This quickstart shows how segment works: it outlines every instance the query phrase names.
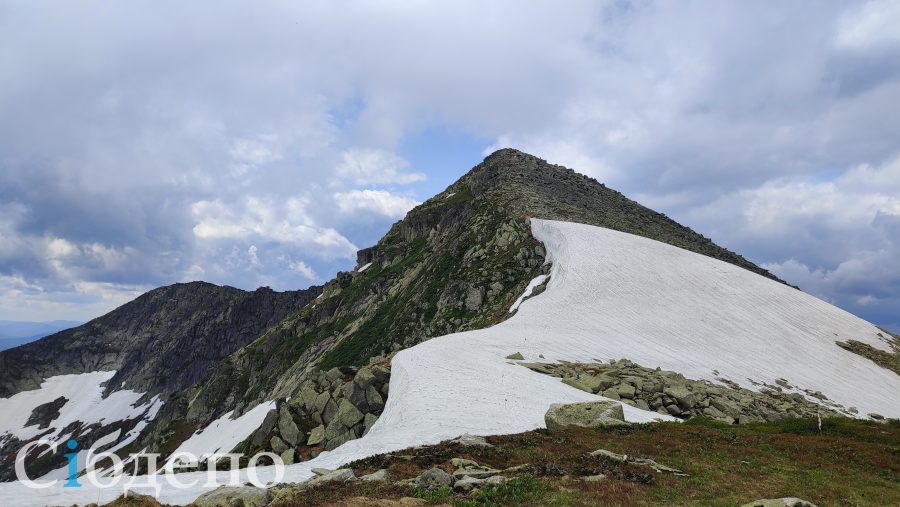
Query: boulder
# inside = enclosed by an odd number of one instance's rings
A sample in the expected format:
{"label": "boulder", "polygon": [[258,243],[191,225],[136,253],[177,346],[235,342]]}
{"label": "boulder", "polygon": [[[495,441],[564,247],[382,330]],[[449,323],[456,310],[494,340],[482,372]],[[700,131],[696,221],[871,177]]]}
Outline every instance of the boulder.
{"label": "boulder", "polygon": [[365,396],[368,407],[368,412],[380,412],[384,409],[385,403],[383,398],[379,392],[373,384],[366,389]]}
{"label": "boulder", "polygon": [[353,383],[358,385],[365,390],[375,382],[375,376],[372,370],[367,367],[362,367],[357,373],[353,380]]}
{"label": "boulder", "polygon": [[322,484],[333,482],[348,482],[356,479],[354,472],[350,469],[340,469],[326,473],[322,475],[318,475],[301,484],[305,487],[313,487]]}
{"label": "boulder", "polygon": [[382,366],[376,366],[371,366],[371,371],[377,383],[382,384],[388,382],[390,378],[390,370]]}
{"label": "boulder", "polygon": [[361,481],[374,482],[385,482],[389,480],[389,475],[387,469],[381,469],[373,473],[359,477]]}
{"label": "boulder", "polygon": [[570,386],[583,391],[592,393],[597,392],[594,390],[599,384],[590,380],[595,377],[583,376],[576,377],[565,377],[562,382]]}
{"label": "boulder", "polygon": [[278,415],[277,411],[273,409],[267,413],[261,425],[254,434],[251,440],[251,447],[254,449],[258,448],[264,444],[265,440],[276,424],[278,419]]}
{"label": "boulder", "polygon": [[619,402],[601,401],[567,404],[552,404],[545,415],[545,422],[548,429],[557,430],[572,426],[591,428],[626,425],[623,408]]}
{"label": "boulder", "polygon": [[335,381],[339,381],[343,378],[343,374],[339,369],[335,367],[325,372],[324,377],[334,386]]}
{"label": "boulder", "polygon": [[340,403],[334,417],[333,422],[338,422],[348,429],[353,427],[358,423],[363,420],[364,416],[362,412],[352,403],[344,398]]}
{"label": "boulder", "polygon": [[620,398],[627,399],[632,399],[635,397],[636,391],[635,387],[629,384],[623,384],[617,387],[617,393]]}
{"label": "boulder", "polygon": [[295,463],[295,450],[292,448],[288,449],[280,454],[282,461],[285,465],[290,465]]}
{"label": "boulder", "polygon": [[307,441],[307,445],[312,446],[319,445],[324,440],[325,434],[325,427],[321,424],[311,430]]}
{"label": "boulder", "polygon": [[468,492],[472,490],[480,487],[484,481],[480,479],[473,477],[465,477],[453,483],[453,490],[460,492]]}
{"label": "boulder", "polygon": [[316,408],[316,400],[318,396],[317,392],[313,387],[311,383],[304,385],[293,399],[294,403],[304,408],[308,412],[314,412]]}
{"label": "boulder", "polygon": [[456,469],[453,474],[455,479],[461,479],[467,477],[473,477],[479,479],[484,479],[498,474],[500,471],[489,467],[483,466],[472,460],[460,458],[452,458],[451,463]]}
{"label": "boulder", "polygon": [[487,442],[484,437],[468,434],[464,434],[459,437],[453,440],[448,441],[451,443],[456,443],[463,446],[492,447],[494,446]]}
{"label": "boulder", "polygon": [[253,507],[265,507],[270,501],[270,497],[267,489],[249,486],[221,486],[198,497],[192,504],[198,507],[232,507],[236,506]]}
{"label": "boulder", "polygon": [[680,385],[674,385],[664,389],[664,393],[677,401],[678,405],[686,409],[692,408],[695,403],[695,398],[692,392],[688,390],[686,386]]}
{"label": "boulder", "polygon": [[[321,415],[322,423],[327,424],[333,419],[338,409],[338,404],[334,400],[329,397],[327,402],[322,410]],[[324,395],[328,396],[329,393],[325,392]]]}
{"label": "boulder", "polygon": [[477,287],[469,287],[466,294],[465,301],[465,306],[467,310],[474,311],[480,309],[483,303],[483,299],[484,295],[482,289]]}
{"label": "boulder", "polygon": [[524,360],[524,356],[519,352],[516,352],[505,357],[506,359],[515,360]]}
{"label": "boulder", "polygon": [[275,453],[280,454],[286,451],[289,447],[280,437],[276,435],[271,438],[270,443],[271,448]]}
{"label": "boulder", "polygon": [[372,414],[366,414],[363,421],[363,435],[367,434],[372,427],[378,419],[378,417]]}
{"label": "boulder", "polygon": [[292,447],[302,443],[300,440],[302,434],[293,419],[293,417],[287,405],[282,405],[279,412],[278,423],[279,432],[281,437],[286,443]]}
{"label": "boulder", "polygon": [[325,439],[327,440],[324,446],[324,450],[329,451],[333,450],[342,445],[348,441],[352,440],[357,437],[348,430],[345,430],[344,432],[331,439]]}
{"label": "boulder", "polygon": [[416,477],[414,483],[416,487],[423,489],[435,489],[443,487],[450,487],[454,482],[453,478],[443,470],[439,468],[431,468]]}

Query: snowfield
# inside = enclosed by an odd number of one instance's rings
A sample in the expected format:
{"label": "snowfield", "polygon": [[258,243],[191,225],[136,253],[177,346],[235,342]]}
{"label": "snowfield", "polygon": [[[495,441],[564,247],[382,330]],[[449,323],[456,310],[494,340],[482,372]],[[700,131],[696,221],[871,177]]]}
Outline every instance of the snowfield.
{"label": "snowfield", "polygon": [[[544,426],[543,415],[551,403],[588,401],[600,398],[562,384],[559,379],[534,372],[503,358],[518,351],[529,361],[599,361],[626,358],[644,366],[682,372],[686,377],[713,380],[724,377],[753,390],[751,381],[773,383],[780,377],[799,388],[820,391],[838,404],[857,407],[862,415],[871,412],[900,418],[900,376],[836,346],[834,341],[855,339],[887,351],[875,326],[809,295],[727,263],[644,238],[592,226],[533,219],[532,232],[545,246],[553,267],[546,290],[538,296],[522,301],[513,317],[491,328],[439,337],[398,353],[393,360],[389,397],[383,414],[367,435],[307,462],[287,467],[284,481],[299,481],[310,477],[312,467],[336,468],[352,460],[417,445],[436,443],[466,433],[485,435],[522,432]],[[87,485],[73,494],[58,487],[34,492],[14,483],[0,485],[0,497],[10,507],[113,500],[122,489],[98,491]],[[161,501],[186,504],[208,489],[200,485],[183,491],[164,486]],[[648,421],[662,416],[624,405],[627,420]],[[179,475],[181,482],[206,475],[193,473]],[[272,469],[260,469],[261,478],[273,477]]]}
{"label": "snowfield", "polygon": [[[17,393],[9,398],[0,398],[0,442],[7,434],[25,442],[52,429],[49,434],[42,437],[48,440],[64,441],[69,435],[61,433],[72,422],[80,421],[88,425],[94,423],[110,423],[134,418],[144,415],[147,420],[152,420],[163,403],[156,397],[141,405],[136,404],[143,394],[128,390],[115,391],[103,399],[103,384],[115,375],[116,371],[101,371],[81,374],[58,375],[44,380],[39,389]],[[69,400],[61,407],[59,415],[53,420],[48,428],[39,429],[37,424],[25,426],[34,408],[53,401],[62,396]]]}

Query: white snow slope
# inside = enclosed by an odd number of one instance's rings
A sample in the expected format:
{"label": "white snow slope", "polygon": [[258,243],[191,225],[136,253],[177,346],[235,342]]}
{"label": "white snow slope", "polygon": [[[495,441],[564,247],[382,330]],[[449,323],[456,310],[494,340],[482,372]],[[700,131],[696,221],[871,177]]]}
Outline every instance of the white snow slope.
{"label": "white snow slope", "polygon": [[[9,434],[24,442],[45,433],[44,440],[64,441],[69,435],[61,433],[70,423],[81,421],[85,426],[95,423],[108,424],[141,416],[148,420],[152,420],[163,403],[156,396],[144,404],[136,405],[143,394],[128,390],[115,391],[103,399],[104,383],[115,375],[116,371],[100,371],[92,373],[60,375],[51,377],[43,381],[39,389],[20,392],[8,398],[0,398],[0,441]],[[37,425],[25,426],[34,408],[54,400],[61,396],[69,400],[61,407],[59,415],[50,424],[49,429],[39,429]]]}
{"label": "white snow slope", "polygon": [[[334,468],[355,459],[417,445],[434,443],[466,433],[485,435],[521,432],[544,426],[543,415],[551,403],[593,400],[599,398],[563,384],[556,378],[538,374],[503,358],[519,351],[530,361],[590,361],[627,358],[645,366],[677,371],[690,378],[716,379],[713,371],[753,390],[750,380],[771,383],[782,377],[798,388],[818,390],[839,404],[900,418],[900,377],[834,345],[835,340],[855,339],[887,351],[874,326],[816,298],[732,265],[648,239],[587,225],[533,219],[532,233],[545,244],[553,268],[546,291],[523,302],[513,317],[491,328],[439,337],[398,353],[392,361],[391,391],[383,414],[367,435],[313,460],[288,467],[285,481],[298,481],[311,476],[311,467]],[[72,494],[56,488],[36,492],[12,483],[0,485],[0,495],[10,507],[111,500],[121,493],[121,489],[98,491],[87,486]],[[160,500],[171,503],[187,503],[206,490],[201,483],[187,491],[164,487]],[[627,419],[644,422],[658,415],[625,405]],[[180,474],[182,482],[206,474]],[[261,478],[272,477],[272,470],[260,469]]]}

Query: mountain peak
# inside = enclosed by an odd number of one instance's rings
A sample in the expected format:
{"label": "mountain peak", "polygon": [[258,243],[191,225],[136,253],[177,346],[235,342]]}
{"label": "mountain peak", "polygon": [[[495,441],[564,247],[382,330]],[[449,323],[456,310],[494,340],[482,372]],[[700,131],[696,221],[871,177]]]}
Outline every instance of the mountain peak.
{"label": "mountain peak", "polygon": [[[511,148],[503,148],[492,153],[444,192],[419,207],[429,208],[449,195],[471,195],[475,201],[481,200],[517,218],[537,218],[575,222],[598,226],[649,238],[730,263],[783,283],[780,279],[741,256],[717,245],[710,239],[658,212],[644,206],[588,176],[566,167],[550,163],[536,156]],[[414,220],[418,210],[414,209],[408,216]]]}

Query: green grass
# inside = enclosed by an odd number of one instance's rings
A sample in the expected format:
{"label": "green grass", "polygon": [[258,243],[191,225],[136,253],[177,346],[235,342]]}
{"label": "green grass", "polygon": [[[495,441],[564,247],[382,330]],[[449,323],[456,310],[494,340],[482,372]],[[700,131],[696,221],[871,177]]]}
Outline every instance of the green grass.
{"label": "green grass", "polygon": [[529,505],[548,505],[547,499],[557,493],[557,488],[548,481],[540,480],[530,475],[524,475],[510,480],[500,485],[486,487],[475,492],[471,499],[454,499],[453,504],[460,507],[483,507]]}

